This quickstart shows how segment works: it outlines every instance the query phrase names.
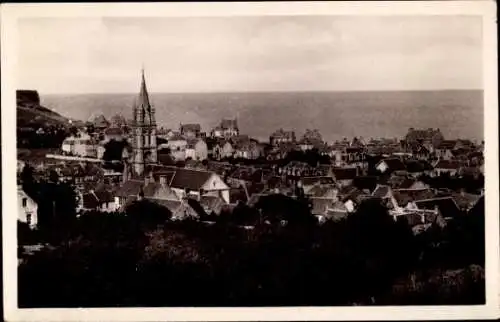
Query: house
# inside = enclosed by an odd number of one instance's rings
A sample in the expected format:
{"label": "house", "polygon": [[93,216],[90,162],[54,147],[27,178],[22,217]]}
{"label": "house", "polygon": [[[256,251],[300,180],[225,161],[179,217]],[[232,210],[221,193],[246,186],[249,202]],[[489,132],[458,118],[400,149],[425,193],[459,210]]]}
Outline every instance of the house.
{"label": "house", "polygon": [[432,190],[427,188],[428,189],[396,189],[392,190],[392,204],[395,210],[399,208],[402,209],[410,208],[408,206],[409,203],[421,200],[433,199],[436,195]]}
{"label": "house", "polygon": [[301,151],[306,151],[311,150],[315,148],[316,142],[306,138],[302,138],[298,143],[298,145]]}
{"label": "house", "polygon": [[118,210],[113,194],[107,190],[101,189],[99,190],[91,190],[85,193],[80,194],[79,199],[78,211],[88,211],[93,210],[107,212],[112,212]]}
{"label": "house", "polygon": [[36,228],[38,224],[38,219],[37,214],[38,206],[36,202],[29,196],[25,192],[19,185],[17,194],[18,198],[18,221],[25,223],[32,229]]}
{"label": "house", "polygon": [[439,176],[445,174],[450,174],[448,175],[453,176],[457,175],[460,169],[460,165],[457,161],[445,160],[439,160],[435,163],[434,168],[434,175]]}
{"label": "house", "polygon": [[96,115],[91,117],[89,123],[98,131],[96,132],[100,132],[104,130],[110,126],[110,124],[102,114],[98,115]]}
{"label": "house", "polygon": [[115,209],[119,209],[123,210],[124,208],[131,199],[130,197],[138,197],[138,196],[155,203],[166,200],[172,201],[178,201],[179,199],[177,195],[169,186],[169,180],[174,176],[170,173],[164,173],[158,176],[158,182],[155,181],[153,175],[148,176],[141,180],[133,179],[125,181],[119,189],[114,194]]}
{"label": "house", "polygon": [[457,141],[455,140],[443,140],[440,145],[435,148],[435,154],[438,159],[445,160],[450,160],[454,158],[453,151],[454,150],[457,143]]}
{"label": "house", "polygon": [[476,204],[480,199],[483,196],[464,192],[466,191],[462,191],[458,193],[452,193],[452,196],[455,202],[461,211],[469,212]]}
{"label": "house", "polygon": [[269,141],[272,146],[278,146],[282,144],[293,143],[295,143],[296,139],[294,131],[283,130],[282,128],[281,128],[271,134]]}
{"label": "house", "polygon": [[196,138],[200,137],[201,129],[201,125],[199,124],[181,124],[180,127],[180,135],[185,137],[186,138]]}
{"label": "house", "polygon": [[304,177],[300,179],[301,184],[304,190],[304,193],[308,194],[309,191],[314,187],[331,187],[335,185],[335,181],[332,177],[324,176],[316,176],[312,177]]}
{"label": "house", "polygon": [[436,198],[423,200],[420,200],[413,202],[414,206],[418,209],[428,210],[437,209],[442,217],[447,220],[459,216],[462,212],[452,197],[440,197]]}
{"label": "house", "polygon": [[344,203],[344,204],[349,212],[354,212],[359,204],[365,199],[366,199],[366,195],[360,190],[353,186],[346,186],[339,189],[338,194],[338,200],[339,200]]}
{"label": "house", "polygon": [[220,124],[212,130],[211,135],[212,136],[218,138],[227,138],[239,135],[239,131],[237,121],[236,119],[223,119]]}
{"label": "house", "polygon": [[383,159],[378,162],[375,166],[376,171],[377,170],[383,174],[389,174],[396,171],[406,171],[406,168],[404,164],[400,159],[396,158],[386,158],[388,159]]}
{"label": "house", "polygon": [[436,147],[441,144],[444,139],[444,137],[439,128],[435,129],[431,128],[425,129],[418,129],[410,128],[404,139],[404,144],[409,145],[414,143],[418,143],[423,145],[431,149]]}
{"label": "house", "polygon": [[111,140],[119,141],[123,140],[124,136],[124,133],[122,129],[118,127],[110,127],[104,130],[104,141],[107,142]]}
{"label": "house", "polygon": [[308,129],[307,128],[302,138],[302,140],[305,140],[316,144],[319,143],[323,143],[322,135],[320,133],[317,129],[312,130]]}
{"label": "house", "polygon": [[175,171],[170,183],[170,187],[180,199],[186,196],[194,196],[199,199],[204,195],[220,196],[226,203],[229,203],[229,186],[224,182],[220,176],[213,172],[182,168],[175,168]]}
{"label": "house", "polygon": [[332,170],[333,177],[339,187],[343,187],[352,185],[354,178],[358,176],[358,170],[359,169],[350,167],[351,168],[341,168],[334,167]]}
{"label": "house", "polygon": [[186,150],[188,143],[186,139],[184,137],[180,136],[175,136],[171,138],[167,142],[166,146],[170,151],[171,156],[176,160],[185,160],[186,158]]}
{"label": "house", "polygon": [[213,150],[213,154],[216,159],[221,160],[219,159],[231,158],[233,157],[234,151],[233,145],[228,141],[221,141],[214,146]]}
{"label": "house", "polygon": [[245,141],[241,141],[237,143],[235,143],[234,148],[234,152],[233,157],[235,158],[252,159],[258,159],[259,157],[263,155],[263,151],[259,145],[259,143],[254,140],[248,139],[250,140]]}
{"label": "house", "polygon": [[92,139],[90,135],[80,132],[75,135],[65,138],[62,144],[61,149],[63,153],[75,156],[85,157],[89,157],[93,158],[97,157],[97,146]]}
{"label": "house", "polygon": [[379,184],[372,193],[371,196],[374,197],[384,200],[385,199],[389,199],[393,197],[392,190],[390,186],[384,185]]}
{"label": "house", "polygon": [[336,199],[338,194],[338,188],[334,186],[326,185],[314,185],[308,189],[304,189],[304,193],[308,196],[311,197],[323,198]]}
{"label": "house", "polygon": [[409,175],[415,178],[419,177],[422,175],[431,175],[434,169],[432,165],[428,162],[425,160],[406,160],[405,165],[406,169]]}
{"label": "house", "polygon": [[377,176],[359,176],[355,177],[352,184],[357,188],[366,193],[370,194],[375,190],[378,185],[379,179]]}

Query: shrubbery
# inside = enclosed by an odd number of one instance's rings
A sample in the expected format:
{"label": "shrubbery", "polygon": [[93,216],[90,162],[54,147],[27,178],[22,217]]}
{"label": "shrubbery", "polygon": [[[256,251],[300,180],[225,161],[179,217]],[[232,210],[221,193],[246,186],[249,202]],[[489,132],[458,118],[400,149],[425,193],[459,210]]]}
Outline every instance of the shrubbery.
{"label": "shrubbery", "polygon": [[[393,221],[378,203],[367,203],[355,214],[340,222],[328,222],[322,225],[296,219],[303,215],[300,207],[283,200],[282,209],[299,209],[286,219],[290,224],[282,225],[280,215],[266,225],[258,219],[253,229],[243,229],[227,218],[212,225],[190,220],[179,222],[168,221],[169,214],[162,209],[151,204],[139,203],[129,208],[126,215],[120,214],[89,213],[75,220],[70,226],[56,228],[68,230],[65,238],[51,250],[47,249],[31,257],[19,267],[19,303],[21,307],[132,306],[242,306],[386,304],[468,304],[484,302],[484,256],[474,256],[484,235],[484,229],[467,229],[471,224],[465,220],[442,230],[438,228],[429,230],[416,238],[407,226]],[[234,216],[243,222],[280,213],[280,209],[268,208],[259,212],[242,205]],[[464,241],[470,242],[474,248],[462,249]],[[462,260],[449,260],[461,253]]]}

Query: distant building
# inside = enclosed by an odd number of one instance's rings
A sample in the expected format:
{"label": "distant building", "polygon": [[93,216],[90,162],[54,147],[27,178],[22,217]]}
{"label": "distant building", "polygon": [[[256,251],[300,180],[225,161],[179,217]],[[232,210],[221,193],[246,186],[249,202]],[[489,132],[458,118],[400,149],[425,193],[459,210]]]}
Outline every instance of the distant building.
{"label": "distant building", "polygon": [[24,192],[22,188],[18,186],[18,220],[29,225],[30,228],[33,229],[37,226],[38,222],[37,217],[37,212],[38,206],[36,202]]}
{"label": "distant building", "polygon": [[444,137],[439,128],[437,129],[430,128],[426,129],[418,129],[410,128],[406,136],[405,135],[404,143],[407,145],[416,143],[420,143],[428,148],[434,148],[441,144],[444,139]]}
{"label": "distant building", "polygon": [[203,139],[196,139],[195,138],[187,140],[187,143],[185,151],[185,159],[198,160],[206,160],[208,157],[208,149],[207,145]]}
{"label": "distant building", "polygon": [[200,137],[201,131],[201,125],[199,124],[181,124],[180,127],[180,134],[185,137],[188,138],[196,138]]}
{"label": "distant building", "polygon": [[277,146],[283,144],[291,143],[295,143],[296,139],[295,133],[294,131],[290,131],[284,130],[281,128],[280,129],[271,134],[269,141],[272,146]]}
{"label": "distant building", "polygon": [[104,131],[104,141],[109,141],[111,140],[120,141],[124,139],[124,131],[119,127],[110,127],[105,130]]}
{"label": "distant building", "polygon": [[221,159],[228,158],[232,158],[234,153],[234,149],[232,144],[228,141],[219,141],[213,148],[213,154],[214,158],[219,160]]}
{"label": "distant building", "polygon": [[444,174],[448,174],[452,176],[457,175],[460,169],[460,165],[459,162],[450,160],[438,160],[434,166],[434,171],[435,175],[439,176]]}
{"label": "distant building", "polygon": [[404,164],[400,159],[394,158],[387,158],[389,159],[384,159],[378,162],[376,166],[375,165],[375,169],[384,174],[389,173],[391,173],[397,171],[406,171],[406,168]]}
{"label": "distant building", "polygon": [[99,132],[104,130],[110,126],[110,122],[101,114],[93,116],[89,119],[89,123]]}
{"label": "distant building", "polygon": [[213,129],[211,133],[212,137],[221,138],[227,138],[240,135],[239,134],[239,130],[238,126],[237,121],[236,119],[223,119],[219,125]]}
{"label": "distant building", "polygon": [[62,144],[61,149],[63,153],[75,156],[86,157],[90,157],[94,158],[97,157],[97,146],[89,134],[79,132],[76,136],[72,136],[68,137],[64,140]]}

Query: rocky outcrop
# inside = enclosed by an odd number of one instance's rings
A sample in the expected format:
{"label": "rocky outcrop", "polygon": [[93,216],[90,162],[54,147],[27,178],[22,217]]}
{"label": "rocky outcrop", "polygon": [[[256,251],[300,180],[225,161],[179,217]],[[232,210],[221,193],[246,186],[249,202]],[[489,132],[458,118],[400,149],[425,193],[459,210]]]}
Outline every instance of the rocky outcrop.
{"label": "rocky outcrop", "polygon": [[35,90],[17,90],[16,92],[17,104],[19,106],[31,107],[35,107],[40,105],[40,98],[38,92]]}

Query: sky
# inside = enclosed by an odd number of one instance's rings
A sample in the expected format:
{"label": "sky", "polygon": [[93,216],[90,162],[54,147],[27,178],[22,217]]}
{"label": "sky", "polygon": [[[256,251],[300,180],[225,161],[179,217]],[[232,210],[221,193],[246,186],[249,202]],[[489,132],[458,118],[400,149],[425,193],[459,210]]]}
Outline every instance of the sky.
{"label": "sky", "polygon": [[258,91],[318,91],[482,89],[482,22],[479,16],[264,16],[256,17],[196,17],[24,18],[19,20],[18,55],[18,88],[35,89],[44,94],[85,93],[133,93],[139,91],[140,71],[144,65],[149,92],[235,92]]}

